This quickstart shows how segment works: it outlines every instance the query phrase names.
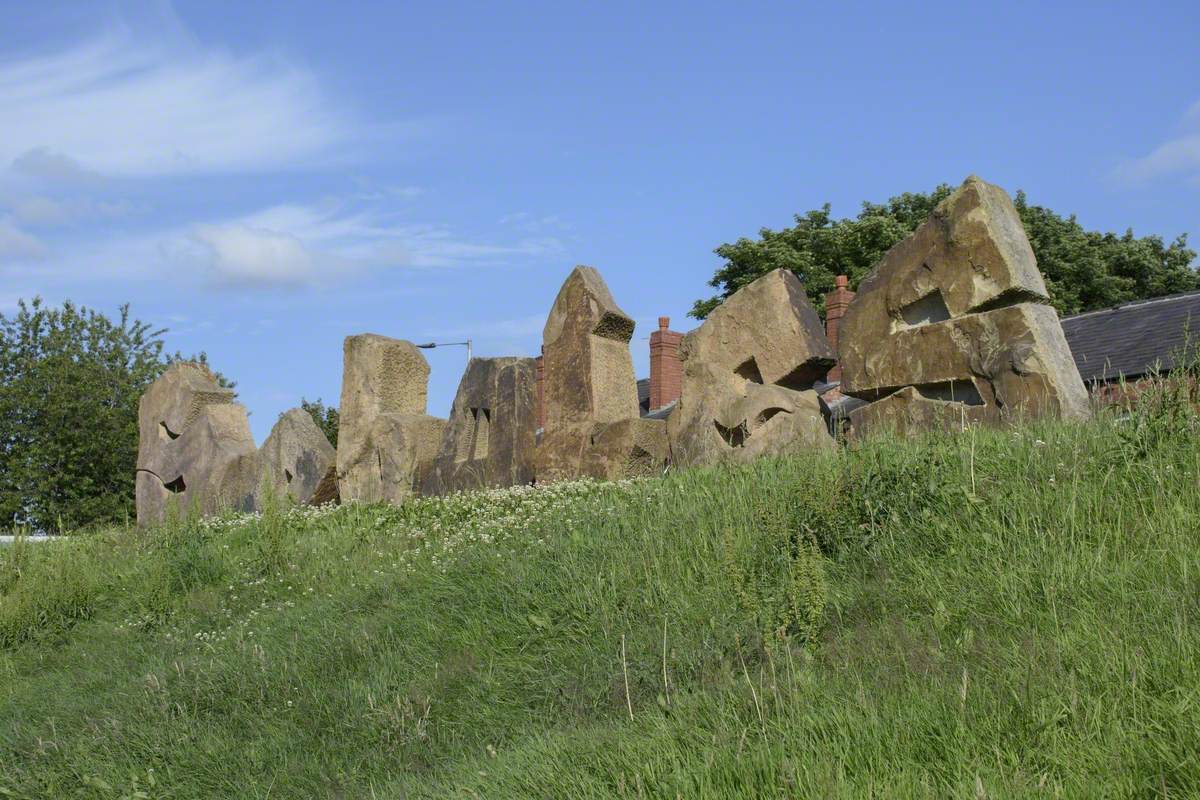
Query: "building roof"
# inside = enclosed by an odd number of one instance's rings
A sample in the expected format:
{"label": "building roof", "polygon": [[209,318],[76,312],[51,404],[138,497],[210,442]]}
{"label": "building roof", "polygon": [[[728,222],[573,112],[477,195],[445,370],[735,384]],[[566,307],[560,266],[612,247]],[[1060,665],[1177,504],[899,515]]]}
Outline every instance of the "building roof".
{"label": "building roof", "polygon": [[1165,371],[1175,368],[1177,360],[1200,341],[1200,291],[1133,302],[1113,308],[1090,312],[1061,319],[1062,328],[1081,376],[1085,383],[1113,381],[1121,377],[1132,379],[1151,373],[1155,368]]}

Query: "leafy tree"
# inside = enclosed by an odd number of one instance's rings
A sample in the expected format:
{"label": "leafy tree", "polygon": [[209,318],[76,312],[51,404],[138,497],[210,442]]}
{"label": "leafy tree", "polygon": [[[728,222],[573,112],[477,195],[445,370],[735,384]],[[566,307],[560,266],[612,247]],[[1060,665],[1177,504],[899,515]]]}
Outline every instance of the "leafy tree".
{"label": "leafy tree", "polygon": [[[905,193],[880,204],[865,202],[857,218],[834,219],[829,204],[795,217],[796,225],[781,230],[761,229],[758,239],[742,238],[714,249],[724,261],[709,283],[720,293],[695,304],[690,315],[703,320],[726,297],[774,268],[788,268],[801,278],[814,305],[823,311],[825,294],[834,288],[836,275],[845,274],[855,288],[888,249],[911,233],[953,189],[944,183],[928,193]],[[1017,192],[1016,205],[1045,279],[1050,299],[1061,314],[1072,314],[1111,306],[1125,302],[1200,288],[1200,277],[1191,265],[1197,253],[1187,247],[1186,235],[1181,235],[1168,246],[1160,236],[1134,237],[1131,230],[1122,235],[1085,231],[1073,215],[1065,218],[1044,207],[1029,205],[1023,192]]]}
{"label": "leafy tree", "polygon": [[310,414],[317,425],[325,434],[330,443],[336,448],[337,446],[340,417],[338,408],[333,406],[326,406],[319,397],[316,401],[309,401],[302,398],[301,403],[301,408]]}
{"label": "leafy tree", "polygon": [[137,442],[137,405],[142,391],[164,370],[162,331],[130,317],[128,305],[121,307],[116,322],[93,310],[67,302],[60,308],[48,308],[39,297],[30,302],[21,301],[13,316],[0,315],[0,526],[27,525],[39,530],[64,529],[90,524],[122,521],[132,515]]}

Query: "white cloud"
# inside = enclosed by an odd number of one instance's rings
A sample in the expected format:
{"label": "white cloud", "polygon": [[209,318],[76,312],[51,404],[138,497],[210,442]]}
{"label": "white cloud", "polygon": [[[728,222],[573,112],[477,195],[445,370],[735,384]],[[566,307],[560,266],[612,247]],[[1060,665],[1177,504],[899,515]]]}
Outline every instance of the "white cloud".
{"label": "white cloud", "polygon": [[1176,174],[1188,175],[1193,183],[1200,175],[1200,100],[1191,106],[1185,114],[1176,136],[1164,142],[1148,154],[1139,158],[1131,159],[1119,165],[1114,172],[1115,177],[1128,183],[1137,183]]}
{"label": "white cloud", "polygon": [[23,231],[8,220],[0,219],[0,263],[7,261],[18,261],[40,259],[44,257],[46,252],[44,245],[35,237]]}
{"label": "white cloud", "polygon": [[210,250],[212,267],[221,281],[236,284],[302,284],[313,278],[314,260],[312,255],[297,238],[291,235],[237,223],[224,225],[198,225],[193,237]]}
{"label": "white cloud", "polygon": [[511,244],[482,243],[459,238],[445,225],[389,223],[376,212],[349,211],[335,204],[325,206],[285,205],[271,207],[236,220],[196,226],[189,238],[207,251],[211,269],[220,282],[285,285],[317,284],[336,274],[389,267],[424,268],[484,267],[506,265],[519,258],[538,258],[562,252],[562,245],[553,238],[524,239]]}
{"label": "white cloud", "polygon": [[65,49],[0,62],[0,119],[4,119],[4,134],[0,139],[0,162],[41,177],[80,180],[96,172],[112,176],[153,176],[263,170],[295,166],[328,157],[351,137],[351,122],[329,99],[308,70],[273,55],[240,56],[203,49],[176,30],[137,31],[118,27],[96,38]]}

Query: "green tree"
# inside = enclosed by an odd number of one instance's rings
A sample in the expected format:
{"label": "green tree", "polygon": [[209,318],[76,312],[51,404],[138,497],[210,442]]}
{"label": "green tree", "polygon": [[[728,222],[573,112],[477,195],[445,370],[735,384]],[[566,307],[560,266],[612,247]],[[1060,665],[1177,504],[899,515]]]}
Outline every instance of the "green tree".
{"label": "green tree", "polygon": [[337,446],[340,417],[338,408],[333,406],[326,406],[319,397],[316,401],[308,401],[302,397],[301,408],[310,414],[317,425],[325,434],[330,443],[336,448]]}
{"label": "green tree", "polygon": [[[846,274],[855,288],[888,249],[911,233],[952,190],[943,183],[928,193],[905,193],[880,204],[864,202],[858,217],[834,219],[829,204],[795,217],[796,225],[779,230],[761,229],[757,239],[744,238],[718,246],[714,252],[724,260],[708,284],[720,290],[714,297],[696,301],[690,315],[703,320],[726,297],[772,269],[787,268],[800,276],[814,305],[823,311],[825,294],[834,288],[836,275]],[[1200,278],[1192,265],[1197,253],[1187,247],[1186,235],[1181,235],[1168,246],[1160,236],[1135,237],[1130,230],[1123,235],[1085,231],[1074,216],[1065,218],[1044,207],[1029,205],[1023,192],[1017,192],[1016,205],[1045,279],[1050,299],[1061,314],[1074,314],[1134,300],[1200,288]]]}
{"label": "green tree", "polygon": [[89,524],[123,521],[132,514],[137,443],[137,406],[141,393],[164,369],[162,331],[130,317],[128,305],[121,307],[116,322],[96,311],[67,302],[60,308],[49,308],[38,297],[28,303],[21,300],[13,316],[0,315],[0,526],[27,525],[40,530],[67,529]]}

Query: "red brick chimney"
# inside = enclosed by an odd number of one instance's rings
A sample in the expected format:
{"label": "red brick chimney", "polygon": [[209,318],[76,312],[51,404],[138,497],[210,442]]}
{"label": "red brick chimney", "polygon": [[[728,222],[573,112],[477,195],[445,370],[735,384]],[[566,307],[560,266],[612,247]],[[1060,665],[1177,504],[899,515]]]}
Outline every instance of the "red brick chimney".
{"label": "red brick chimney", "polygon": [[537,424],[538,428],[544,428],[544,355],[539,355],[536,359],[536,402]]}
{"label": "red brick chimney", "polygon": [[[851,301],[856,294],[848,289],[848,278],[844,275],[838,275],[835,280],[836,288],[826,295],[826,336],[836,355],[838,348],[838,329],[840,319],[844,316]],[[828,373],[826,380],[830,382],[840,381],[841,369],[840,364],[834,366]]]}
{"label": "red brick chimney", "polygon": [[683,335],[668,329],[670,318],[662,315],[659,319],[659,329],[650,334],[650,384],[649,407],[651,411],[657,410],[679,399],[681,391],[681,364],[679,356],[679,348]]}

